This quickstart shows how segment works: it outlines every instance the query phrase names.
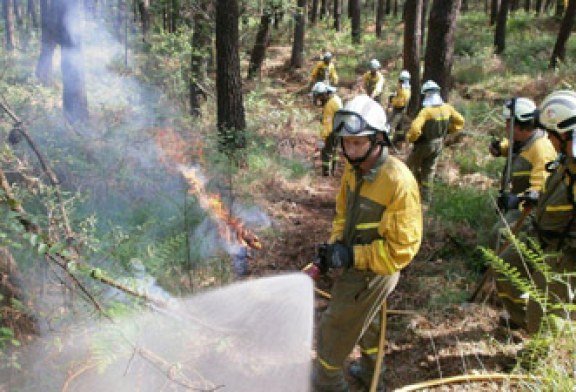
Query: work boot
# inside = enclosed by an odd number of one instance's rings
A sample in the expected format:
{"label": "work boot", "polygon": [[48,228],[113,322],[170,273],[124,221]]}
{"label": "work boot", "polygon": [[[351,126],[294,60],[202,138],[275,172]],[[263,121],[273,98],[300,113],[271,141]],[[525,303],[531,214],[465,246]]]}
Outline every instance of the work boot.
{"label": "work boot", "polygon": [[318,365],[313,367],[312,374],[312,392],[350,392],[348,384],[344,378],[343,374],[341,370],[337,371],[331,371],[329,372],[320,368]]}
{"label": "work boot", "polygon": [[510,329],[511,330],[516,330],[521,329],[526,327],[525,325],[521,325],[514,321],[507,312],[504,312],[500,314],[499,319],[499,326]]}
{"label": "work boot", "polygon": [[[365,390],[369,391],[371,386],[373,373],[366,370],[358,363],[352,363],[348,370],[348,374],[359,383],[360,383]],[[385,388],[384,381],[381,376],[376,389],[377,392],[385,392]]]}

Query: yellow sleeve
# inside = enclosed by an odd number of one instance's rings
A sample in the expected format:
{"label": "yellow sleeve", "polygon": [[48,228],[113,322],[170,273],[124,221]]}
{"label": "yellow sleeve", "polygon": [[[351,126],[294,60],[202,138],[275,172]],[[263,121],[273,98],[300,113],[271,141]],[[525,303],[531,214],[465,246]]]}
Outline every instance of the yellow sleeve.
{"label": "yellow sleeve", "polygon": [[310,79],[311,82],[315,82],[319,73],[323,63],[321,62],[317,62],[311,72]]}
{"label": "yellow sleeve", "polygon": [[333,63],[330,63],[329,72],[329,76],[330,80],[333,85],[337,85],[339,80],[338,77],[335,67]]}
{"label": "yellow sleeve", "polygon": [[506,157],[508,156],[509,148],[509,141],[506,137],[505,139],[502,139],[500,143],[500,151],[501,157]]}
{"label": "yellow sleeve", "polygon": [[363,87],[366,94],[368,90],[368,85],[370,77],[370,73],[369,71],[365,73],[364,73],[362,77]]}
{"label": "yellow sleeve", "polygon": [[408,142],[414,142],[421,136],[422,132],[422,128],[428,119],[428,108],[423,108],[419,113],[416,118],[412,121],[411,126],[406,136]]}
{"label": "yellow sleeve", "polygon": [[384,76],[380,74],[377,76],[379,76],[376,84],[372,93],[372,98],[373,98],[379,95],[383,92],[384,84]]}
{"label": "yellow sleeve", "polygon": [[333,126],[333,120],[335,112],[341,108],[340,100],[334,96],[327,102],[324,108],[322,118],[322,126],[321,137],[324,141],[331,134]]}
{"label": "yellow sleeve", "polygon": [[526,159],[531,163],[532,167],[530,175],[530,186],[528,190],[540,191],[542,188],[546,179],[550,174],[545,168],[546,163],[554,160],[557,154],[552,144],[548,138],[545,136],[535,141],[533,146],[526,151]]}
{"label": "yellow sleeve", "polygon": [[336,214],[332,223],[332,229],[329,241],[329,243],[334,243],[343,239],[344,228],[346,216],[346,206],[347,202],[346,199],[348,183],[353,176],[353,169],[348,162],[346,162],[343,175],[341,180],[339,192],[336,198]]}
{"label": "yellow sleeve", "polygon": [[391,103],[394,108],[402,108],[406,106],[407,105],[410,98],[410,90],[406,89],[403,88],[399,86],[396,90],[396,95],[392,98]]}
{"label": "yellow sleeve", "polygon": [[397,176],[395,183],[391,184],[391,195],[379,225],[378,230],[383,239],[377,240],[370,244],[354,246],[354,267],[361,270],[369,269],[380,275],[390,275],[402,269],[409,264],[419,250],[422,237],[423,225],[420,198],[417,182],[407,168],[402,168],[402,176]]}
{"label": "yellow sleeve", "polygon": [[451,106],[450,107],[450,122],[448,130],[448,133],[454,133],[459,131],[463,129],[465,121],[463,116],[458,112]]}

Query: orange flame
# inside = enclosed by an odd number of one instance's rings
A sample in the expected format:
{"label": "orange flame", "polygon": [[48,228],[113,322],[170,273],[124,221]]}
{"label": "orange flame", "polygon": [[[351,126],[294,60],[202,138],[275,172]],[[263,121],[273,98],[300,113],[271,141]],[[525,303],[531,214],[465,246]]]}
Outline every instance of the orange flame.
{"label": "orange flame", "polygon": [[205,184],[200,175],[197,168],[189,166],[191,162],[191,157],[195,157],[198,162],[203,163],[202,147],[201,143],[195,143],[190,154],[186,153],[187,143],[175,132],[169,128],[159,129],[155,134],[156,144],[160,147],[163,153],[162,160],[168,167],[173,167],[176,162],[179,170],[190,186],[188,192],[196,197],[202,209],[208,211],[212,218],[217,222],[220,234],[226,241],[231,242],[235,241],[240,244],[249,246],[255,249],[262,249],[262,244],[257,236],[251,231],[244,227],[243,222],[231,215],[218,194],[211,194],[205,191]]}

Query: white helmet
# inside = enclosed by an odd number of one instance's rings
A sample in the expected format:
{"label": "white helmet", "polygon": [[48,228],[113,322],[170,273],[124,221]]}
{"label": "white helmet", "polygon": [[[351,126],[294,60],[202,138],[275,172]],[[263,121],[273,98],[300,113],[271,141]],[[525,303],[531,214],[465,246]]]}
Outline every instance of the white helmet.
{"label": "white helmet", "polygon": [[539,123],[548,130],[560,133],[565,133],[576,129],[576,93],[569,90],[559,90],[548,95],[540,105],[539,116]]}
{"label": "white helmet", "polygon": [[316,83],[315,83],[311,91],[312,95],[317,95],[324,94],[333,93],[336,91],[336,87],[330,86],[323,82],[318,82]]}
{"label": "white helmet", "polygon": [[369,62],[369,69],[373,70],[377,70],[381,68],[381,66],[380,62],[376,59],[371,59]]}
{"label": "white helmet", "polygon": [[434,92],[439,92],[441,89],[439,85],[435,82],[433,80],[429,80],[425,82],[422,87],[421,92],[423,94]]}
{"label": "white helmet", "polygon": [[389,130],[386,115],[381,105],[376,102],[367,95],[359,95],[346,103],[346,105],[335,113],[333,123],[333,128],[336,136],[340,137],[345,136],[363,136],[372,135],[378,132],[383,132],[387,134]]}
{"label": "white helmet", "polygon": [[322,59],[325,61],[329,61],[331,60],[333,56],[331,52],[328,51],[323,54]]}
{"label": "white helmet", "polygon": [[410,80],[411,77],[409,71],[405,70],[400,71],[399,80],[406,81],[406,80]]}
{"label": "white helmet", "polygon": [[[514,111],[515,119],[521,122],[526,122],[534,119],[536,109],[536,105],[532,100],[527,98],[520,97],[515,99]],[[512,99],[505,102],[503,108],[503,112],[502,114],[505,120],[510,119],[511,111]]]}

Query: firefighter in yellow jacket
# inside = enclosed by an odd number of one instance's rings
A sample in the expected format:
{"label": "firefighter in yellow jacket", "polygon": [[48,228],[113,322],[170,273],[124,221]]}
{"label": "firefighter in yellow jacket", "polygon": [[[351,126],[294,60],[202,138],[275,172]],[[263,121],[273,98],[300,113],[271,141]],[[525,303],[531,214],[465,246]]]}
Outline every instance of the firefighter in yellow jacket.
{"label": "firefighter in yellow jacket", "polygon": [[[336,201],[336,215],[333,221],[332,230],[321,264],[326,269],[335,267],[340,273],[332,289],[332,298],[328,307],[323,314],[318,328],[317,355],[313,371],[314,390],[334,392],[349,391],[343,372],[343,363],[356,344],[360,344],[362,356],[359,362],[350,367],[350,374],[368,387],[373,375],[378,348],[380,325],[379,309],[398,282],[401,270],[409,264],[419,249],[422,235],[422,214],[417,182],[403,162],[388,154],[389,139],[385,112],[381,106],[364,94],[351,99],[334,117],[334,132],[341,141],[343,152],[347,160]],[[379,391],[384,390],[382,372],[379,376]]]}
{"label": "firefighter in yellow jacket", "polygon": [[337,89],[322,82],[317,82],[312,89],[313,100],[316,105],[323,107],[322,117],[321,121],[322,125],[320,136],[322,140],[321,156],[322,164],[322,175],[327,176],[330,174],[334,175],[338,156],[336,152],[336,141],[332,130],[334,113],[342,107],[342,101],[335,93]]}
{"label": "firefighter in yellow jacket", "polygon": [[444,102],[440,95],[440,88],[433,80],[429,80],[422,86],[422,94],[424,94],[423,107],[412,123],[407,135],[407,141],[414,143],[414,147],[407,160],[407,165],[414,174],[420,185],[422,199],[424,203],[430,203],[432,195],[432,185],[435,175],[437,163],[442,151],[446,135],[461,130],[464,125],[464,118],[451,105]]}
{"label": "firefighter in yellow jacket", "polygon": [[331,52],[327,52],[322,56],[322,60],[317,62],[311,72],[310,77],[310,85],[312,88],[314,84],[318,82],[322,82],[328,85],[334,86],[338,84],[338,76],[335,67],[334,63],[332,62],[333,56]]}
{"label": "firefighter in yellow jacket", "polygon": [[[536,128],[534,120],[536,109],[535,103],[528,98],[518,97],[506,102],[503,109],[503,116],[506,121],[506,129],[511,131],[513,142],[511,146],[508,139],[492,141],[488,148],[491,155],[497,157],[507,157],[512,154],[504,169],[501,186],[502,191],[498,199],[498,206],[503,215],[504,221],[500,220],[493,228],[491,232],[490,244],[493,249],[498,250],[502,243],[503,232],[506,228],[514,225],[521,215],[530,211],[520,212],[521,199],[523,209],[529,209],[537,202],[538,196],[549,174],[546,170],[546,164],[556,159],[557,154],[545,131]],[[526,315],[527,295],[519,290],[502,275],[497,275],[496,284],[499,297],[502,301],[508,313],[501,318],[501,322],[513,327],[526,327]],[[510,162],[510,170],[507,169]]]}
{"label": "firefighter in yellow jacket", "polygon": [[392,109],[390,120],[391,133],[393,134],[393,142],[396,146],[401,148],[401,144],[405,141],[405,130],[403,127],[403,120],[409,105],[411,95],[410,74],[407,70],[402,70],[400,73],[397,84],[395,93],[389,97],[389,105]]}
{"label": "firefighter in yellow jacket", "polygon": [[363,87],[366,94],[371,98],[377,102],[381,104],[381,96],[383,92],[384,87],[385,79],[381,72],[380,73],[381,66],[380,62],[376,59],[371,59],[368,65],[369,70],[362,76]]}
{"label": "firefighter in yellow jacket", "polygon": [[532,212],[531,227],[527,234],[536,239],[545,253],[544,260],[545,271],[540,268],[534,269],[531,265],[527,265],[526,260],[514,246],[509,246],[500,257],[510,265],[514,266],[524,275],[529,275],[547,303],[537,302],[535,298],[528,298],[526,326],[529,333],[535,333],[539,331],[544,315],[554,325],[576,320],[576,298],[574,294],[576,287],[576,278],[574,274],[576,268],[576,93],[568,90],[561,90],[552,93],[545,98],[539,108],[539,123],[544,127],[553,146],[559,154],[555,166],[549,166],[552,172],[542,188],[537,203]]}

